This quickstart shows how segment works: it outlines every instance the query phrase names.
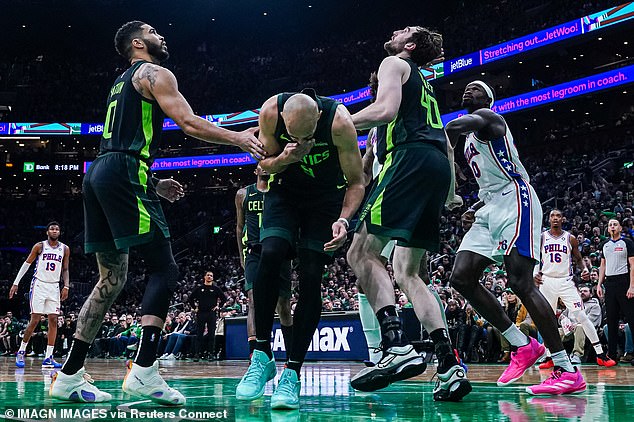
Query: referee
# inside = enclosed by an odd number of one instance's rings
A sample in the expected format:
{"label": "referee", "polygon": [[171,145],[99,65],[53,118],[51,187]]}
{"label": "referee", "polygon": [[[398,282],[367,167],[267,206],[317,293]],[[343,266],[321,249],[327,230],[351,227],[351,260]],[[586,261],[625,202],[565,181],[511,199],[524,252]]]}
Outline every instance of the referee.
{"label": "referee", "polygon": [[189,301],[193,308],[195,300],[198,302],[197,313],[197,339],[196,343],[194,361],[198,361],[200,357],[201,348],[205,326],[207,326],[207,332],[208,334],[207,343],[212,346],[207,348],[203,347],[203,352],[209,351],[209,360],[213,359],[214,344],[215,340],[216,321],[217,311],[223,306],[226,301],[226,297],[220,288],[214,284],[213,272],[207,271],[204,277],[204,284],[195,287],[190,296]]}
{"label": "referee", "polygon": [[[634,324],[634,243],[629,239],[621,237],[622,228],[619,221],[611,218],[608,223],[608,231],[611,237],[603,246],[603,256],[600,267],[597,293],[600,298],[605,296],[605,305],[607,313],[608,339],[608,356],[616,358],[618,335],[619,318],[622,313],[630,325]],[[605,282],[605,294],[601,287]]]}

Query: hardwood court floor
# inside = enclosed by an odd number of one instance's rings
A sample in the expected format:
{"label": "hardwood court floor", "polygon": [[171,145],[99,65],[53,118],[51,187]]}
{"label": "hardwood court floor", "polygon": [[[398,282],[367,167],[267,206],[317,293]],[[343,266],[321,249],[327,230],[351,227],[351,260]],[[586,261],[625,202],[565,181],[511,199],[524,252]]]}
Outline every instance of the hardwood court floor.
{"label": "hardwood court floor", "polygon": [[[363,367],[359,364],[339,362],[307,363],[302,371],[301,410],[292,412],[270,411],[269,405],[274,383],[268,383],[264,398],[253,402],[240,402],[235,399],[235,388],[245,369],[246,361],[207,362],[175,361],[161,363],[162,376],[185,395],[188,401],[184,409],[160,407],[124,394],[120,388],[125,371],[124,360],[89,359],[86,367],[98,387],[113,394],[113,402],[100,405],[67,404],[50,399],[47,394],[51,371],[40,369],[41,359],[27,358],[25,369],[16,369],[11,358],[0,358],[0,416],[8,420],[69,420],[79,421],[98,420],[213,420],[264,421],[334,420],[339,421],[406,421],[413,420],[446,421],[533,421],[537,420],[630,421],[634,407],[634,366],[622,365],[608,369],[589,364],[581,366],[589,388],[583,393],[571,396],[549,397],[531,397],[524,390],[525,385],[541,382],[550,372],[531,368],[518,384],[503,388],[497,387],[495,383],[504,366],[471,364],[468,374],[473,383],[473,391],[461,403],[436,403],[432,398],[434,366],[430,366],[424,374],[411,380],[398,383],[376,393],[359,393],[349,387],[350,377]],[[50,409],[34,416],[33,409]],[[221,412],[215,415],[193,412]]]}

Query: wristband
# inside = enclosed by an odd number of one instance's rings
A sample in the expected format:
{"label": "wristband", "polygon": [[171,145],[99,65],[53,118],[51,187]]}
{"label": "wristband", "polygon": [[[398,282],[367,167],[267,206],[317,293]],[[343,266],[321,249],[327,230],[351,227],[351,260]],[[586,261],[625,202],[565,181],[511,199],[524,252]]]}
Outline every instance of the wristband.
{"label": "wristband", "polygon": [[69,289],[69,286],[64,286],[63,289]]}
{"label": "wristband", "polygon": [[345,218],[341,217],[336,221],[342,223],[345,227],[347,231],[349,228],[349,221]]}

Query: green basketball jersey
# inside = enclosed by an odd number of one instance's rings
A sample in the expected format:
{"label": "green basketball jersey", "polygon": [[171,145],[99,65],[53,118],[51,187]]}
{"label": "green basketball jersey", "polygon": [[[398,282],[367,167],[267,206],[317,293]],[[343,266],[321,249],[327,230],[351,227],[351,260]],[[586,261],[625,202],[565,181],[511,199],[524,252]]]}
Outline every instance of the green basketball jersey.
{"label": "green basketball jersey", "polygon": [[[288,187],[296,191],[306,192],[342,189],[346,183],[339,161],[337,148],[334,144],[332,138],[332,125],[337,107],[339,103],[332,99],[325,97],[317,96],[313,89],[304,89],[302,93],[309,95],[317,102],[321,114],[314,137],[315,144],[309,153],[299,162],[289,165],[287,169],[271,178],[270,185],[272,189],[276,186]],[[294,93],[284,93],[277,96],[278,116],[275,137],[282,149],[289,143],[292,142],[280,113],[283,109],[285,103]]]}
{"label": "green basketball jersey", "polygon": [[132,78],[137,69],[146,61],[140,61],[135,63],[116,79],[108,97],[106,118],[100,148],[100,153],[115,152],[124,152],[132,154],[149,163],[153,161],[159,149],[162,132],[163,121],[165,116],[157,102],[145,98],[133,87]]}
{"label": "green basketball jersey", "polygon": [[411,70],[409,78],[402,86],[402,98],[397,115],[393,121],[386,125],[382,125],[377,128],[377,156],[380,163],[384,163],[386,156],[395,148],[403,146],[414,146],[418,143],[431,143],[446,153],[446,138],[433,88],[424,78],[414,62],[409,59],[404,59],[409,65]]}
{"label": "green basketball jersey", "polygon": [[259,243],[260,239],[260,231],[263,207],[264,205],[264,193],[259,191],[256,186],[256,184],[253,184],[246,187],[246,194],[243,203],[243,213],[245,220],[243,238],[245,244],[250,244]]}

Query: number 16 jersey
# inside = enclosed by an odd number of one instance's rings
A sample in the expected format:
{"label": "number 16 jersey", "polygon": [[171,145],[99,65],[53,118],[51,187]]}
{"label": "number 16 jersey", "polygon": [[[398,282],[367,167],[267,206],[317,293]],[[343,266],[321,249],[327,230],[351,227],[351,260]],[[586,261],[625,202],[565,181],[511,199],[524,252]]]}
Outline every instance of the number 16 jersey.
{"label": "number 16 jersey", "polygon": [[549,231],[544,231],[542,235],[541,243],[542,247],[541,264],[541,271],[545,276],[555,278],[565,278],[573,275],[571,258],[572,252],[572,248],[570,242],[570,233],[564,230],[561,235],[556,237],[552,235]]}

